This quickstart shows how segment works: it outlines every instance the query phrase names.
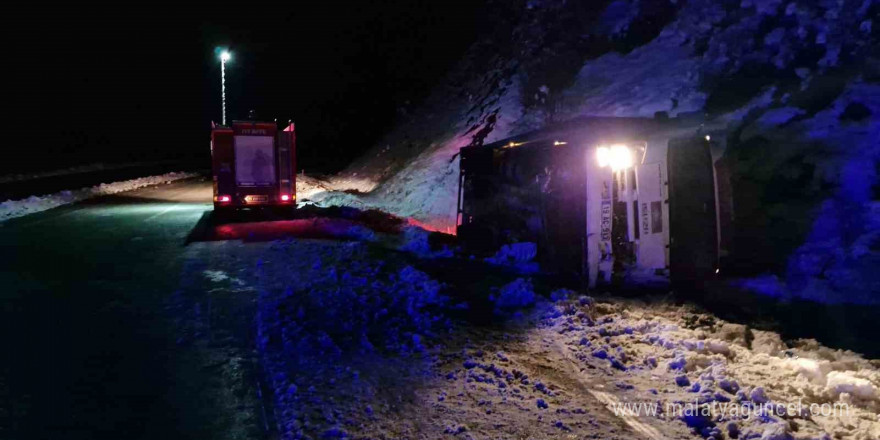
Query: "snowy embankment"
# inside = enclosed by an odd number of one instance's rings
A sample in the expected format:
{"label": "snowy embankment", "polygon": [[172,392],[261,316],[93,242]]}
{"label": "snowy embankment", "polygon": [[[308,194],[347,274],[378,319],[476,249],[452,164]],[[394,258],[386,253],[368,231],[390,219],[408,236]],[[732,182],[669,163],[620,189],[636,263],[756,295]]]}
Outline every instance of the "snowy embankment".
{"label": "snowy embankment", "polygon": [[875,302],[880,280],[873,269],[880,261],[876,241],[880,234],[877,203],[880,115],[877,48],[880,43],[877,2],[854,0],[831,2],[784,2],[776,0],[659,2],[612,1],[601,14],[585,13],[575,1],[496,2],[508,21],[473,46],[447,80],[420,107],[406,110],[393,131],[344,172],[328,178],[321,191],[312,192],[310,199],[319,204],[374,208],[415,220],[434,231],[454,232],[459,171],[458,151],[479,135],[487,143],[583,116],[654,117],[656,111],[726,127],[724,157],[735,165],[733,197],[755,195],[756,200],[735,200],[735,206],[755,205],[752,210],[736,209],[743,228],[736,257],[776,274],[779,282],[744,282],[761,293],[826,302]]}
{"label": "snowy embankment", "polygon": [[[565,2],[531,1],[511,39],[493,42],[491,52],[478,42],[451,77],[377,145],[345,171],[328,179],[327,192],[316,197],[327,204],[358,204],[417,219],[440,230],[454,226],[458,177],[458,149],[469,144],[474,134],[486,129],[486,143],[582,116],[654,117],[655,112],[705,117],[708,122],[727,125],[738,141],[763,136],[801,143],[804,149],[814,148],[818,142],[835,146],[834,155],[871,160],[878,154],[875,139],[880,116],[876,103],[877,85],[869,80],[871,65],[858,58],[878,36],[871,19],[871,2],[853,1],[814,5],[773,1],[721,2],[705,0],[669,5],[674,11],[656,36],[623,51],[612,50],[613,44],[603,53],[575,54],[586,58],[582,65],[568,74],[560,86],[534,83],[534,78],[559,69],[558,61],[544,60],[557,52],[584,50],[565,46],[546,49],[542,37],[561,30],[551,17],[575,14]],[[638,20],[652,17],[639,2],[615,1],[599,17],[581,18],[584,32],[597,41],[641,38]],[[850,103],[867,107],[857,124],[839,117]],[[529,59],[530,50],[547,52]],[[865,75],[853,74],[862,68],[864,62]]]}
{"label": "snowy embankment", "polygon": [[50,177],[64,176],[102,171],[117,170],[127,168],[166,164],[172,163],[174,161],[148,161],[144,162],[114,163],[109,164],[105,163],[97,163],[47,171],[24,173],[9,174],[0,176],[0,183],[5,183],[39,179]]}
{"label": "snowy embankment", "polygon": [[[466,58],[461,67],[472,80],[456,92],[440,89],[437,96],[341,177],[341,181],[373,179],[379,196],[372,203],[383,203],[429,222],[454,222],[455,197],[433,197],[439,193],[455,195],[457,187],[457,153],[479,129],[488,129],[486,143],[582,116],[654,117],[655,112],[704,117],[707,123],[727,125],[733,148],[759,137],[796,144],[808,157],[811,149],[828,155],[825,169],[849,173],[845,166],[849,161],[874,162],[880,152],[875,141],[880,121],[876,63],[864,59],[877,44],[878,32],[871,19],[878,6],[860,0],[815,4],[763,0],[738,2],[697,1],[675,4],[675,12],[656,36],[625,50],[592,54],[559,85],[534,83],[532,78],[560,68],[552,58],[552,51],[574,50],[565,46],[551,50],[550,61],[492,57],[480,64]],[[640,38],[639,18],[655,20],[640,2],[615,1],[597,21],[584,24],[583,32],[592,32],[595,39]],[[546,17],[568,12],[564,2],[534,2],[521,27],[551,34],[560,24]],[[829,182],[851,193],[864,192],[877,177],[866,167],[849,183],[839,177]],[[544,51],[540,35],[509,42],[523,54],[536,45]],[[795,172],[785,168],[795,154],[766,157],[773,170]],[[617,14],[621,9],[633,11],[622,18]],[[492,66],[481,72],[476,66]],[[414,156],[416,160],[398,160]]]}
{"label": "snowy embankment", "polygon": [[0,203],[0,222],[27,215],[51,209],[60,206],[74,203],[94,197],[109,195],[132,190],[152,185],[156,185],[198,176],[198,173],[180,172],[173,172],[165,174],[109,183],[103,183],[95,186],[72,190],[67,190],[48,195],[36,196],[18,200],[8,200]]}
{"label": "snowy embankment", "polygon": [[[621,408],[620,402],[658,404],[656,418],[663,421],[680,421],[705,438],[819,439],[828,438],[873,439],[880,437],[880,372],[878,362],[866,360],[856,353],[823,347],[814,340],[799,340],[786,344],[776,333],[754,330],[745,326],[726,322],[692,308],[660,303],[652,305],[619,300],[595,303],[581,299],[558,302],[543,315],[541,323],[563,355],[578,367],[603,371],[617,391],[605,399],[612,407]],[[689,414],[674,413],[680,407],[696,410]],[[622,405],[627,411],[638,408]],[[650,417],[643,413],[634,417]]]}
{"label": "snowy embankment", "polygon": [[[362,236],[361,241],[276,240],[255,256],[255,270],[239,268],[258,292],[257,345],[266,379],[273,392],[274,414],[282,438],[553,438],[563,435],[604,438],[809,439],[876,439],[880,433],[880,365],[853,352],[829,349],[812,340],[783,341],[778,334],[729,323],[690,306],[675,305],[662,300],[650,303],[610,298],[598,300],[508,273],[502,277],[473,260],[453,259],[430,249],[425,234],[409,227],[395,241],[379,232]],[[468,273],[480,274],[467,283]]]}

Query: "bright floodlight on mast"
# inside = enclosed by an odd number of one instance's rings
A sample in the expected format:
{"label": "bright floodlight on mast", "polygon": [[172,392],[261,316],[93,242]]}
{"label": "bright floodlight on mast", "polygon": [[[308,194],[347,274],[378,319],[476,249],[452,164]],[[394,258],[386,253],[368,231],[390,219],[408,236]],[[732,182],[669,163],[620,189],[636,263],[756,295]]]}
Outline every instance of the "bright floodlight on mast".
{"label": "bright floodlight on mast", "polygon": [[225,66],[226,62],[230,60],[231,55],[228,51],[224,51],[220,54],[221,66],[221,87],[222,109],[222,125],[226,126],[226,105],[225,82]]}

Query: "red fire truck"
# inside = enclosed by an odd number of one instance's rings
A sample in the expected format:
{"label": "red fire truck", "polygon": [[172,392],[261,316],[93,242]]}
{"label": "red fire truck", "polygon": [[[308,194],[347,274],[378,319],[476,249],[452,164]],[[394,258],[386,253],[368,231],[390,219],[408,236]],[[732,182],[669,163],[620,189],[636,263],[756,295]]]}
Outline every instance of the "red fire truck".
{"label": "red fire truck", "polygon": [[285,129],[279,130],[275,122],[233,121],[231,126],[213,125],[211,145],[213,168],[213,197],[215,212],[228,212],[236,209],[268,207],[295,207],[296,199],[296,144],[294,124],[290,123]]}

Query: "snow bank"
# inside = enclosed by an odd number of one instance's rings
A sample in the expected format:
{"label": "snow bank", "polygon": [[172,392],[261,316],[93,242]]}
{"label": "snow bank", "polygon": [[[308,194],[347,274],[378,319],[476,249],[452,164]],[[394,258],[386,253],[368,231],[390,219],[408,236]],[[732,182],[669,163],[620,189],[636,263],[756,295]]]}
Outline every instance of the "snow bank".
{"label": "snow bank", "polygon": [[0,176],[0,183],[16,182],[21,181],[38,179],[50,177],[78,174],[100,171],[113,170],[136,167],[165,164],[172,163],[169,161],[152,161],[150,162],[137,162],[117,164],[96,163],[48,171],[10,174]]}
{"label": "snow bank", "polygon": [[494,302],[497,311],[516,309],[533,306],[537,299],[530,279],[519,278],[501,287],[497,292],[490,296],[490,300]]}
{"label": "snow bank", "polygon": [[302,203],[303,201],[310,200],[315,196],[331,190],[325,180],[301,173],[296,176],[296,188],[297,202]]}
{"label": "snow bank", "polygon": [[442,284],[390,255],[380,260],[363,243],[284,241],[275,243],[257,266],[259,297],[257,323],[258,349],[274,394],[276,418],[283,439],[302,438],[303,434],[331,430],[344,435],[341,425],[356,414],[371,415],[374,407],[377,412],[385,410],[376,395],[407,387],[407,380],[417,380],[425,375],[425,345],[428,338],[435,338],[448,330],[449,322],[440,312],[450,302],[442,292]]}
{"label": "snow bank", "polygon": [[[785,343],[778,334],[724,321],[688,306],[620,300],[597,300],[563,289],[554,291],[549,302],[536,293],[531,279],[477,281],[472,295],[458,296],[457,289],[411,266],[412,253],[396,252],[360,242],[286,240],[272,243],[258,253],[254,270],[246,270],[258,289],[257,345],[266,380],[273,392],[275,418],[283,438],[351,437],[356,438],[447,438],[452,435],[485,438],[534,436],[551,439],[565,433],[612,438],[638,433],[647,438],[747,438],[868,440],[879,437],[880,367],[857,354],[823,347],[811,339]],[[467,311],[487,297],[497,325],[481,326],[454,318],[464,307],[454,304],[453,297],[468,301]],[[664,409],[654,416],[628,417],[613,414],[615,404],[630,402],[658,403]],[[675,404],[722,409],[725,404],[742,411],[721,416],[679,415],[669,411]],[[848,413],[831,415],[788,412],[787,405],[800,403],[809,411],[810,405],[847,409]],[[226,273],[204,271],[203,276],[226,282]]]}
{"label": "snow bank", "polygon": [[537,244],[530,242],[522,242],[503,245],[494,256],[484,259],[493,264],[503,265],[507,264],[526,263],[534,259],[537,254]]}
{"label": "snow bank", "polygon": [[537,254],[537,244],[530,242],[521,242],[503,245],[493,256],[485,258],[485,261],[495,265],[511,267],[521,273],[536,273],[540,270],[537,263],[533,261]]}
{"label": "snow bank", "polygon": [[775,333],[754,330],[704,314],[692,308],[659,303],[653,305],[621,300],[583,305],[573,300],[555,303],[553,312],[543,314],[544,338],[556,338],[580,369],[597,370],[610,375],[609,382],[625,381],[633,390],[625,398],[631,402],[659,402],[667,409],[686,404],[712,412],[706,417],[666,413],[664,420],[678,420],[704,438],[722,438],[717,425],[744,438],[811,439],[831,438],[867,440],[880,437],[880,367],[855,353],[823,347],[813,340],[799,340],[787,346]]}
{"label": "snow bank", "polygon": [[32,196],[26,199],[16,200],[10,200],[0,203],[0,222],[19,217],[51,209],[56,207],[81,201],[89,198],[129,191],[147,186],[160,184],[188,178],[197,177],[198,173],[172,172],[166,174],[110,183],[104,183],[91,187],[74,190],[67,190],[44,196]]}
{"label": "snow bank", "polygon": [[410,253],[422,258],[428,258],[451,257],[453,254],[451,249],[444,245],[439,249],[433,249],[429,241],[431,232],[417,226],[408,225],[403,228],[402,243],[399,247],[400,250]]}
{"label": "snow bank", "polygon": [[[744,281],[741,285],[754,292],[776,297],[797,298],[823,303],[877,304],[880,300],[880,274],[873,268],[880,264],[880,251],[870,244],[880,239],[880,204],[875,193],[879,178],[875,165],[880,158],[880,145],[876,140],[880,135],[880,86],[854,79],[850,84],[840,85],[840,93],[825,108],[810,115],[797,116],[776,126],[766,122],[788,112],[785,107],[769,110],[754,122],[745,125],[742,137],[743,154],[732,156],[739,162],[741,178],[767,197],[781,190],[784,198],[775,194],[775,201],[758,214],[743,214],[744,224],[786,222],[785,227],[748,230],[748,234],[778,237],[763,243],[744,243],[748,249],[737,257],[743,259],[771,257],[776,262],[788,262],[777,270],[782,277],[764,276]],[[784,191],[787,186],[798,187],[798,191]],[[790,250],[778,243],[792,243]],[[745,205],[752,202],[744,197]],[[751,153],[753,159],[744,159]]]}

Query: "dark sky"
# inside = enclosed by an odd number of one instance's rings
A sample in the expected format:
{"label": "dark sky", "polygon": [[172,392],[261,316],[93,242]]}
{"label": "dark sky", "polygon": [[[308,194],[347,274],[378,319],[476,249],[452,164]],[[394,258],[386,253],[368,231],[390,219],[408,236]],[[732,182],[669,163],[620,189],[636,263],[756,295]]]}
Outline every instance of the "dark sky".
{"label": "dark sky", "polygon": [[146,160],[173,157],[207,159],[210,120],[220,120],[220,66],[214,49],[228,46],[234,58],[227,66],[228,119],[244,118],[252,108],[260,119],[295,120],[299,137],[300,165],[315,171],[336,171],[368,148],[391,127],[397,106],[408,98],[416,102],[455,64],[472,41],[487,12],[479,1],[411,1],[385,0],[378,2],[286,2],[281,6],[264,6],[248,1],[226,6],[155,5],[63,6],[40,11],[20,12],[5,31],[11,39],[7,67],[11,74],[5,105],[14,115],[12,124],[17,127],[4,147],[8,154],[0,172],[57,167],[100,161]]}

